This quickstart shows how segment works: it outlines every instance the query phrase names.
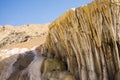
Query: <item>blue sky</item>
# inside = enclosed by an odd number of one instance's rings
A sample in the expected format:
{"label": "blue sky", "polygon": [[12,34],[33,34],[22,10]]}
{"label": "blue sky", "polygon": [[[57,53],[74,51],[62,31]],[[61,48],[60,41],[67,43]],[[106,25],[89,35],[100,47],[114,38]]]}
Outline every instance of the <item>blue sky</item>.
{"label": "blue sky", "polygon": [[54,20],[67,10],[74,7],[78,7],[86,4],[92,1],[93,0],[0,0],[0,25],[5,25],[7,24],[16,26],[26,24],[42,24],[52,22]]}

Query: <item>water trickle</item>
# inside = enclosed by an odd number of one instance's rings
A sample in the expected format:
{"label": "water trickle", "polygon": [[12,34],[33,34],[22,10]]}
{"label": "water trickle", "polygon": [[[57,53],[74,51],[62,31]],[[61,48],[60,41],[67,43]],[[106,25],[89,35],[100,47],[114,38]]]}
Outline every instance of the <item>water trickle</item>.
{"label": "water trickle", "polygon": [[7,80],[8,77],[9,79],[9,77],[14,70],[13,65],[13,63],[11,63],[8,67],[8,68],[3,71],[0,76],[0,80]]}
{"label": "water trickle", "polygon": [[[12,49],[12,53],[13,51],[14,53],[11,54],[17,53],[16,59],[12,60],[12,62],[9,62],[9,64],[7,68],[3,71],[2,72],[0,76],[0,80],[41,80],[41,74],[42,64],[45,58],[46,57],[44,57],[40,54],[44,51],[43,50],[40,46],[40,48],[37,48],[31,51],[29,51],[25,52],[27,48],[22,49],[22,53],[18,54],[17,55],[18,49],[17,48],[14,49]],[[7,57],[5,58],[10,58],[8,57],[13,56],[15,55],[10,55]],[[16,49],[17,49],[17,51],[16,53],[15,50],[16,52]]]}
{"label": "water trickle", "polygon": [[41,69],[43,62],[45,58],[43,57],[36,57],[36,55],[33,61],[32,61],[28,68],[29,68],[28,71],[29,69],[28,73],[29,71],[30,80],[41,80]]}

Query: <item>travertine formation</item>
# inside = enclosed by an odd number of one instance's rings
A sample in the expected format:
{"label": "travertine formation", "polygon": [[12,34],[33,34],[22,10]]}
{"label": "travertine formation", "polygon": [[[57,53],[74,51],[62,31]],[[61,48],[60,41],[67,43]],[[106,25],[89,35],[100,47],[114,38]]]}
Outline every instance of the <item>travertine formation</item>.
{"label": "travertine formation", "polygon": [[[47,36],[45,44],[43,44],[35,48],[30,51],[23,49],[23,53],[18,53],[20,54],[14,53],[19,50],[16,48],[12,50],[10,50],[11,54],[7,55],[3,53],[0,53],[0,80],[120,80],[120,1],[118,0],[94,0],[93,2],[89,4],[82,7],[76,8],[74,8],[66,12],[61,16],[50,24],[49,29],[48,36]],[[13,34],[12,38],[16,37],[16,33],[11,33]],[[4,38],[4,40],[8,40],[9,42],[9,37],[8,39]],[[0,28],[0,31],[4,29],[5,28]],[[2,54],[6,55],[7,56],[2,56]],[[28,52],[24,52],[25,50]],[[20,36],[21,38],[21,33]]]}
{"label": "travertine formation", "polygon": [[39,47],[38,47],[34,50],[25,52],[20,54],[13,55],[3,59],[4,60],[0,61],[0,80],[75,80],[75,76],[71,73],[68,71],[67,70],[66,66],[64,62],[58,59],[46,58],[44,55],[43,57],[44,49],[43,45]]}
{"label": "travertine formation", "polygon": [[120,1],[118,0],[94,0],[93,2],[85,6],[74,9],[72,9],[66,12],[61,16],[53,22],[51,23],[49,27],[49,31],[46,42],[45,44],[47,48],[49,53],[47,54],[49,57],[58,58],[67,63],[68,67],[68,70],[75,75],[77,80],[120,80],[120,31]]}

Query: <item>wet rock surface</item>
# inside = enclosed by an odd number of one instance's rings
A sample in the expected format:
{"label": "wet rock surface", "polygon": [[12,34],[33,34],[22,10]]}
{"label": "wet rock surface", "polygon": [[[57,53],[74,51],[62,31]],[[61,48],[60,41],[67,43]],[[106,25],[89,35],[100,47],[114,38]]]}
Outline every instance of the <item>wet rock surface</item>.
{"label": "wet rock surface", "polygon": [[[13,69],[13,71],[7,80],[22,80],[22,77],[24,80],[29,80],[28,77],[29,79],[28,74],[29,73],[25,72],[25,67],[26,69],[33,60],[35,55],[32,51],[29,51],[24,54],[19,54],[17,59],[13,64],[14,71]],[[28,78],[26,79],[23,78]]]}
{"label": "wet rock surface", "polygon": [[[48,58],[44,56],[41,55],[46,51],[43,51],[47,49],[43,49],[46,47],[42,45],[40,46],[38,46],[35,50],[24,52],[26,53],[15,54],[17,55],[15,59],[10,62],[9,63],[8,67],[4,70],[2,70],[2,72],[0,75],[0,79],[5,80],[52,80],[50,79],[55,80],[75,80],[75,79],[74,75],[70,73],[67,69],[66,63],[58,59]],[[13,54],[13,58],[15,57]],[[9,57],[8,57],[8,58],[12,59]],[[2,69],[2,67],[0,68]],[[36,53],[37,52],[39,53]]]}
{"label": "wet rock surface", "polygon": [[93,2],[81,7],[74,9],[72,9],[66,12],[61,16],[60,17],[50,24],[47,39],[45,44],[48,49],[48,55],[54,55],[55,58],[61,58],[68,63],[69,68],[70,72],[76,75],[77,80],[115,80],[114,77],[117,72],[120,71],[120,4],[119,6],[120,1],[118,0],[94,0]]}
{"label": "wet rock surface", "polygon": [[[11,64],[9,64],[7,68],[2,72],[0,74],[0,80],[120,80],[120,9],[119,0],[94,0],[93,2],[87,5],[78,8],[72,9],[63,14],[63,15],[50,24],[49,29],[49,31],[45,44],[38,47],[31,51],[19,55],[13,60],[12,61],[12,57],[7,57]],[[1,71],[5,67],[0,66]]]}
{"label": "wet rock surface", "polygon": [[22,70],[28,67],[28,65],[33,61],[35,54],[31,51],[29,51],[24,54],[19,54],[17,59],[15,63],[13,65],[14,68],[18,70]]}

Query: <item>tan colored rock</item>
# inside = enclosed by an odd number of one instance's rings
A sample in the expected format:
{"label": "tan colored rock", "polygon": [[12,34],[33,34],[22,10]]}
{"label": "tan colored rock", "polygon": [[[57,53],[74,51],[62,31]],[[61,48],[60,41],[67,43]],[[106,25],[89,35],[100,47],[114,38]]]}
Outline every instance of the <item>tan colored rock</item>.
{"label": "tan colored rock", "polygon": [[43,66],[43,73],[51,71],[61,71],[66,70],[66,65],[61,61],[57,59],[52,59],[48,58],[44,61]]}
{"label": "tan colored rock", "polygon": [[[29,41],[37,38],[42,39],[43,43],[45,40],[44,36],[45,37],[46,37],[48,30],[48,25],[50,24],[26,24],[28,25],[17,26],[7,25],[0,27],[0,48],[5,48],[3,49],[7,48],[11,48],[12,47],[13,49],[13,47],[15,48],[15,45],[18,45],[18,43],[20,48],[20,43],[24,43]],[[30,42],[28,43],[31,44],[31,46],[36,46],[40,45],[40,43],[37,45],[34,44],[35,42],[36,44],[35,40],[34,43],[32,42],[30,43]],[[12,46],[10,45],[14,45],[14,46]],[[8,47],[9,45],[10,47]]]}
{"label": "tan colored rock", "polygon": [[[6,71],[1,75],[0,76],[0,80],[30,80],[28,79],[35,80],[40,80],[42,74],[42,80],[95,80],[119,80],[120,78],[119,79],[120,72],[119,74],[120,66],[120,6],[118,2],[115,2],[119,0],[115,0],[103,0],[94,0],[93,2],[85,6],[69,10],[60,17],[50,24],[49,29],[49,31],[45,44],[46,49],[44,49],[44,46],[41,50],[41,46],[35,49],[37,53],[36,52],[35,58],[34,55],[30,53],[32,52],[27,52],[31,54],[28,54],[20,55],[17,59],[12,65],[13,66],[9,66],[8,70]],[[44,53],[44,50],[48,50],[47,57],[52,57],[50,58],[49,58],[44,61],[44,57],[40,55]],[[5,30],[4,30],[6,34],[0,40],[4,39],[3,42],[4,45],[4,40],[9,41],[9,37],[5,38],[5,37],[10,33]],[[5,29],[10,29],[10,30],[14,29],[13,27],[9,26]],[[3,65],[4,61],[3,59],[0,59],[0,64],[2,63],[2,65]],[[7,61],[12,60],[12,56],[5,61]],[[0,66],[0,69],[3,70],[5,66],[2,66]],[[30,25],[27,25],[27,27],[30,27]],[[13,35],[17,33],[12,33]],[[67,66],[69,68],[66,68],[66,64]],[[32,30],[32,27],[29,29]],[[4,33],[0,34],[0,35],[4,35],[2,34]],[[32,36],[34,35],[33,33]],[[62,59],[60,60],[57,59]],[[34,57],[34,61],[33,58]]]}
{"label": "tan colored rock", "polygon": [[111,0],[96,0],[91,3],[85,6],[77,8],[74,10],[70,10],[66,12],[61,16],[49,25],[49,30],[46,42],[46,46],[48,49],[48,55],[55,55],[54,57],[60,58],[60,57],[68,63],[69,68],[70,72],[76,75],[77,80],[114,80],[114,76],[120,69],[120,4],[119,6],[117,2],[111,2]]}
{"label": "tan colored rock", "polygon": [[74,76],[69,72],[67,71],[49,71],[51,72],[47,72],[42,76],[42,80],[76,80]]}

